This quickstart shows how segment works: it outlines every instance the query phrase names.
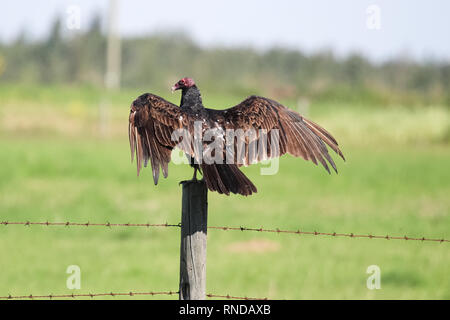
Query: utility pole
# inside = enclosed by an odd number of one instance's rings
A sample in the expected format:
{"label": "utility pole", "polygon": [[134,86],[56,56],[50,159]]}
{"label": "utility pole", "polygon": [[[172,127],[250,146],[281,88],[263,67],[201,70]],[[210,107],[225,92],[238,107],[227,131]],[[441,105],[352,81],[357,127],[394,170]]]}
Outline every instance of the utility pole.
{"label": "utility pole", "polygon": [[[119,89],[120,85],[121,71],[121,48],[119,31],[118,20],[118,0],[110,0],[109,3],[107,23],[108,23],[107,34],[106,68],[106,72],[104,80],[105,88],[109,91],[112,90]],[[99,103],[99,131],[101,136],[106,136],[108,129],[108,110],[111,104],[109,92],[106,93],[106,94]]]}
{"label": "utility pole", "polygon": [[109,0],[108,23],[108,27],[107,50],[107,66],[105,80],[105,85],[107,89],[117,89],[120,87],[121,65],[121,48],[119,31],[118,22],[118,0]]}

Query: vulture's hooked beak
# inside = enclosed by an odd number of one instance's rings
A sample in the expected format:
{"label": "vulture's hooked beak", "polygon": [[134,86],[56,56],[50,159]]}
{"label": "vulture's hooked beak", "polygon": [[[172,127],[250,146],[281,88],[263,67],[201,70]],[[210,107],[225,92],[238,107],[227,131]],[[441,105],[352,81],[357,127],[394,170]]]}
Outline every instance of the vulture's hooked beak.
{"label": "vulture's hooked beak", "polygon": [[171,92],[173,93],[177,90],[181,88],[179,87],[178,83],[177,83],[171,87]]}

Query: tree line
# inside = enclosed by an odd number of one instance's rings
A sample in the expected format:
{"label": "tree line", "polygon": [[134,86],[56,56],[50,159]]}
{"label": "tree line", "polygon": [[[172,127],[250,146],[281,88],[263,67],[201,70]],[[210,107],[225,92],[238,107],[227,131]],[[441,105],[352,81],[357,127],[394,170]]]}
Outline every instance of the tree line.
{"label": "tree line", "polygon": [[[250,92],[269,95],[278,99],[297,99],[301,97],[317,101],[331,100],[345,102],[359,101],[364,103],[417,105],[442,104],[450,106],[450,62],[440,61],[416,61],[402,57],[376,64],[360,54],[353,54],[343,58],[336,57],[331,50],[307,54],[298,50],[279,47],[261,51],[251,48],[201,47],[184,33],[156,33],[138,37],[126,37],[122,39],[122,67],[121,86],[135,88],[165,88],[182,76],[192,76],[206,88],[217,93],[242,94]],[[0,44],[0,83],[65,84],[103,86],[106,63],[106,36],[102,29],[102,20],[97,16],[90,22],[90,26],[84,31],[66,35],[60,19],[54,20],[46,38],[30,41],[24,32],[20,33],[14,41]]]}

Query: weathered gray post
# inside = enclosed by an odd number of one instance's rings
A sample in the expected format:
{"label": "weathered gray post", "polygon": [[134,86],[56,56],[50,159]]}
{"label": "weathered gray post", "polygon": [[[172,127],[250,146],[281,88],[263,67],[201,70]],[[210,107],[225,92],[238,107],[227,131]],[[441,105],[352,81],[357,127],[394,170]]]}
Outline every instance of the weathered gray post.
{"label": "weathered gray post", "polygon": [[190,181],[182,182],[182,208],[181,231],[180,262],[180,272],[179,295],[179,300],[204,300],[206,297],[206,274],[207,230],[207,189],[206,184],[202,181]]}

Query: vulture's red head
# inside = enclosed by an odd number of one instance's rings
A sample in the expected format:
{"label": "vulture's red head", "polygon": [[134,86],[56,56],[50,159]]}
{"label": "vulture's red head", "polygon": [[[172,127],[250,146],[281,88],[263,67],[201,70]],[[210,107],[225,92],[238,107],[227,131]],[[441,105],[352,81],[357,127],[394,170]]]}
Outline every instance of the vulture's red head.
{"label": "vulture's red head", "polygon": [[194,79],[187,77],[180,79],[171,89],[173,93],[176,90],[183,89],[191,87],[195,85]]}

